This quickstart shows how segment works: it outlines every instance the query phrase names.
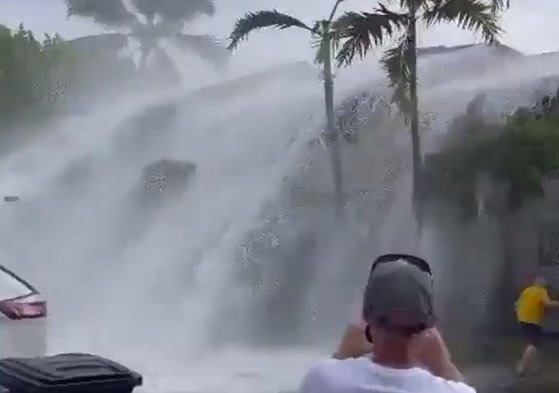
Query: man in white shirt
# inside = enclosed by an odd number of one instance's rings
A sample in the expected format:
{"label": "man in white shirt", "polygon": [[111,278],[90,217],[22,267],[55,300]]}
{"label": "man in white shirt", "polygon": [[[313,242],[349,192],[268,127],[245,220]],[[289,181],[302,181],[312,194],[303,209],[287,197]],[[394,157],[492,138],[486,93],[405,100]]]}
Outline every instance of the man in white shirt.
{"label": "man in white shirt", "polygon": [[445,343],[434,325],[435,319],[433,306],[432,277],[428,263],[418,257],[402,254],[389,254],[378,257],[373,264],[364,294],[362,311],[363,327],[350,324],[334,357],[318,364],[311,369],[304,378],[299,393],[475,393],[474,389],[464,383],[462,376],[453,363]]}

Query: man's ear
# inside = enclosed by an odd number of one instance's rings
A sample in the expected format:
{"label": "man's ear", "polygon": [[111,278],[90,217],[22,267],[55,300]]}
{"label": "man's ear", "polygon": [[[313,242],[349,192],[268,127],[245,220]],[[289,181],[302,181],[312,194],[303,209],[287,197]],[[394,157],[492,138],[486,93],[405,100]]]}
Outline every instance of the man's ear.
{"label": "man's ear", "polygon": [[372,334],[371,336],[370,326],[368,325],[366,325],[365,330],[365,336],[368,342],[372,344],[373,343]]}

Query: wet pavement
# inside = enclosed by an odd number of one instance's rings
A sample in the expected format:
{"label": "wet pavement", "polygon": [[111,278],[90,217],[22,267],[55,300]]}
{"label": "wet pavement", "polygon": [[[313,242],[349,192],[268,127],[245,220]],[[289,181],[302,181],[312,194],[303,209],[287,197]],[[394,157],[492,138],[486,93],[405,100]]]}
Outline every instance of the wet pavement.
{"label": "wet pavement", "polygon": [[544,342],[538,362],[538,371],[525,377],[518,377],[514,371],[516,363],[522,352],[522,343],[516,338],[495,339],[490,347],[478,358],[461,367],[468,383],[476,388],[478,393],[554,393],[559,392],[559,342],[555,340]]}
{"label": "wet pavement", "polygon": [[464,371],[465,377],[470,385],[474,386],[478,393],[555,393],[559,391],[559,364],[552,367],[544,368],[536,374],[528,377],[517,377],[514,373],[512,369],[497,365],[481,365]]}

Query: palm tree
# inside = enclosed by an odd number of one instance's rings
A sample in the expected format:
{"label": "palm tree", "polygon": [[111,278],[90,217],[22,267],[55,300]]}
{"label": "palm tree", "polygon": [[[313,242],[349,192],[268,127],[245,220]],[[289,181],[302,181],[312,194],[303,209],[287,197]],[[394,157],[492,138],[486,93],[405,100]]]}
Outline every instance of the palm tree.
{"label": "palm tree", "polygon": [[[480,32],[484,40],[489,43],[497,43],[497,38],[501,31],[498,22],[499,13],[510,7],[510,0],[398,0],[401,12],[391,12],[381,3],[374,14],[360,13],[347,13],[343,16],[346,26],[342,40],[343,44],[338,52],[337,61],[339,66],[351,64],[358,54],[362,59],[372,48],[370,31],[376,32],[389,21],[400,31],[400,36],[395,47],[384,52],[381,63],[388,76],[390,84],[394,91],[392,99],[399,107],[406,121],[410,126],[413,156],[413,177],[414,203],[421,194],[421,178],[422,160],[419,130],[419,117],[417,87],[417,22],[423,22],[429,27],[442,22],[454,22],[461,28],[469,31]],[[384,38],[375,33],[372,37],[375,43],[381,44]]]}
{"label": "palm tree", "polygon": [[167,54],[159,45],[161,40],[165,39],[173,42],[182,48],[193,51],[199,56],[217,66],[223,65],[228,57],[228,52],[219,43],[216,39],[208,35],[199,35],[185,34],[184,30],[187,24],[197,17],[204,15],[211,16],[216,11],[212,0],[131,0],[132,9],[127,8],[125,0],[65,0],[69,17],[76,16],[91,18],[95,22],[113,32],[89,38],[98,42],[98,46],[109,48],[114,47],[115,43],[121,43],[124,47],[130,37],[137,39],[140,45],[141,55],[140,66],[146,68],[153,55],[161,61],[171,64]]}
{"label": "palm tree", "polygon": [[[335,123],[334,94],[333,60],[339,39],[343,36],[346,21],[342,18],[334,20],[337,11],[340,5],[344,0],[336,0],[328,18],[316,21],[312,27],[292,16],[273,10],[253,12],[247,14],[237,21],[231,34],[229,49],[233,50],[237,48],[242,40],[245,40],[252,31],[264,28],[276,28],[281,30],[294,27],[308,31],[311,36],[316,51],[315,62],[322,66],[326,114],[326,139],[330,148],[334,185],[336,211],[340,214],[345,204],[343,190],[342,167],[338,134]],[[391,22],[387,22],[378,27],[381,36],[385,33],[391,34]],[[386,20],[390,20],[388,14]]]}

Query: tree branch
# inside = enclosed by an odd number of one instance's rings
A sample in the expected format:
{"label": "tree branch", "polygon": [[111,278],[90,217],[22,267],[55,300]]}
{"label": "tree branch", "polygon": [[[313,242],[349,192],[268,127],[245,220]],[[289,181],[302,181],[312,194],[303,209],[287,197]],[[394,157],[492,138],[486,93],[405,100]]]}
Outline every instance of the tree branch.
{"label": "tree branch", "polygon": [[291,27],[298,27],[312,32],[312,29],[301,21],[289,15],[281,13],[275,10],[270,11],[266,11],[252,12],[247,14],[236,22],[233,31],[229,38],[230,42],[228,49],[232,50],[237,48],[240,42],[247,39],[251,31],[268,27],[275,28],[282,30]]}
{"label": "tree branch", "polygon": [[[485,41],[492,43],[496,42],[498,37],[502,31],[497,22],[497,17],[491,5],[486,4],[480,0],[439,0],[429,9],[423,12],[421,18],[430,26],[437,23],[443,22],[454,22],[461,28],[468,31],[480,32]],[[506,0],[496,0],[497,2]]]}
{"label": "tree branch", "polygon": [[374,45],[382,45],[385,36],[392,36],[394,32],[404,27],[407,23],[408,19],[408,15],[391,12],[381,5],[376,11],[376,13],[363,13],[348,12],[334,22],[334,30],[338,31],[342,41],[345,40],[336,57],[338,66],[349,66],[357,54],[362,59],[372,49]]}
{"label": "tree branch", "polygon": [[398,45],[394,48],[387,50],[384,54],[381,60],[381,64],[386,73],[389,80],[389,85],[394,89],[392,101],[395,102],[406,119],[409,115],[411,109],[410,90],[410,70],[407,61],[409,57],[409,49],[407,33],[398,39]]}
{"label": "tree branch", "polygon": [[339,6],[344,0],[336,0],[336,2],[332,10],[328,20],[329,22],[333,22],[332,21]]}

